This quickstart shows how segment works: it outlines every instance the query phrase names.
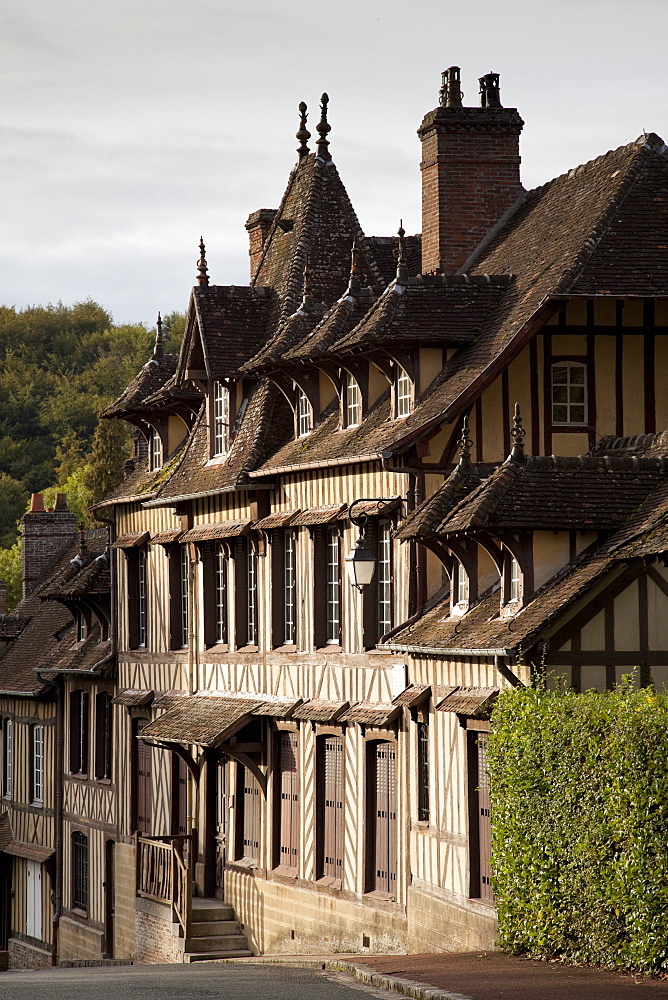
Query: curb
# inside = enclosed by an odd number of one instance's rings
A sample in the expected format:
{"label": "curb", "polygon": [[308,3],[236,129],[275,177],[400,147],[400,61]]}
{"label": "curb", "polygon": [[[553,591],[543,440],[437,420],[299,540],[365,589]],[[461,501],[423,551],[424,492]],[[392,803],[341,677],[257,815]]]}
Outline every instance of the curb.
{"label": "curb", "polygon": [[394,976],[377,973],[371,968],[365,965],[333,960],[326,960],[323,964],[324,969],[331,971],[338,971],[346,973],[366,984],[381,989],[401,994],[416,1000],[471,1000],[473,999],[463,994],[440,990],[436,988],[421,984],[415,981]]}

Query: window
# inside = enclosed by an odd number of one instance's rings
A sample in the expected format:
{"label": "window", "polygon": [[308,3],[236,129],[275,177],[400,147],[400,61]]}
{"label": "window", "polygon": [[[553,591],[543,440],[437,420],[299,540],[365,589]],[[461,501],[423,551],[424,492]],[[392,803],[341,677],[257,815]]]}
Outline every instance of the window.
{"label": "window", "polygon": [[131,649],[147,647],[147,571],[146,552],[143,548],[125,549],[127,573],[127,584],[128,642]]}
{"label": "window", "polygon": [[411,381],[406,371],[402,367],[397,366],[395,381],[395,416],[398,418],[410,415],[411,410],[412,398],[412,386]]}
{"label": "window", "polygon": [[88,770],[89,718],[89,695],[87,691],[81,690],[75,690],[70,693],[70,769],[71,774],[81,774],[86,775]]}
{"label": "window", "polygon": [[340,569],[340,543],[338,530],[334,528],[327,528],[327,553],[326,572],[327,576],[326,617],[327,628],[326,643],[340,645],[341,639],[341,592]]}
{"label": "window", "polygon": [[298,386],[296,391],[297,409],[297,422],[298,436],[302,437],[307,435],[311,432],[313,424],[312,419],[312,410],[307,396]]}
{"label": "window", "polygon": [[391,523],[387,521],[381,521],[378,526],[377,596],[378,610],[378,639],[392,628],[392,550]]}
{"label": "window", "polygon": [[417,743],[418,791],[418,821],[428,822],[430,817],[429,790],[428,723],[420,720],[417,724]]}
{"label": "window", "polygon": [[468,601],[468,577],[464,565],[458,560],[453,560],[453,573],[452,602],[454,606],[459,606],[466,605]]}
{"label": "window", "polygon": [[227,556],[225,548],[222,544],[217,544],[215,550],[215,583],[214,587],[215,601],[215,643],[227,643],[228,637],[227,594]]}
{"label": "window", "polygon": [[509,601],[518,601],[520,598],[520,567],[518,562],[512,555],[510,559],[509,578]]}
{"label": "window", "polygon": [[149,835],[152,828],[152,799],[151,776],[152,763],[151,748],[146,742],[137,738],[148,723],[148,719],[136,717],[133,721],[132,729],[133,733],[132,752],[132,799],[131,803],[132,823],[132,828],[138,832]]}
{"label": "window", "polygon": [[99,780],[112,780],[112,724],[113,718],[112,695],[107,692],[102,692],[97,695],[95,705],[95,777]]}
{"label": "window", "polygon": [[555,425],[585,425],[587,421],[587,401],[586,366],[578,362],[560,362],[552,365],[552,420]]}
{"label": "window", "polygon": [[491,806],[487,762],[488,733],[469,730],[467,736],[469,807],[470,869],[470,897],[492,903],[494,899],[492,888],[490,860],[491,856]]}
{"label": "window", "polygon": [[229,391],[221,382],[216,381],[213,385],[213,447],[212,452],[213,456],[221,456],[227,453],[229,446]]}
{"label": "window", "polygon": [[251,645],[258,645],[258,628],[257,573],[257,554],[252,540],[249,536],[246,540],[247,552],[247,581],[247,621],[246,644]]}
{"label": "window", "polygon": [[155,428],[151,428],[149,439],[149,463],[151,471],[157,471],[162,465],[162,442],[159,433]]}
{"label": "window", "polygon": [[257,864],[259,857],[260,829],[260,805],[261,801],[260,788],[256,778],[249,769],[237,763],[236,823],[235,836],[236,843],[235,852],[236,860]]}
{"label": "window", "polygon": [[397,866],[397,800],[396,777],[396,750],[394,742],[372,741],[367,744],[367,840],[366,891],[379,893],[386,897],[396,896]]}
{"label": "window", "polygon": [[317,769],[317,816],[318,820],[317,839],[317,854],[316,875],[318,879],[341,889],[343,865],[344,811],[343,807],[344,787],[344,757],[343,738],[335,736],[318,737]]}
{"label": "window", "polygon": [[3,761],[4,765],[3,772],[3,790],[5,798],[10,799],[13,797],[14,746],[14,720],[8,718],[5,720],[4,729],[4,734]]}
{"label": "window", "polygon": [[298,734],[290,730],[278,733],[278,761],[277,774],[278,786],[276,799],[278,808],[278,820],[277,855],[275,859],[275,866],[281,873],[294,875],[298,874],[299,856],[299,781],[298,758]]}
{"label": "window", "polygon": [[292,530],[286,530],[284,536],[284,544],[283,548],[284,560],[283,570],[284,588],[284,643],[294,645],[296,642],[296,532]]}
{"label": "window", "polygon": [[169,546],[169,589],[171,648],[176,650],[187,648],[189,640],[189,586],[190,562],[187,547],[175,544]]}
{"label": "window", "polygon": [[73,909],[87,912],[88,908],[88,839],[82,832],[75,832],[72,836],[72,905]]}
{"label": "window", "polygon": [[356,380],[350,373],[346,373],[344,383],[344,426],[349,427],[353,427],[360,424],[362,417],[362,398],[360,388]]}
{"label": "window", "polygon": [[88,627],[86,618],[82,611],[77,611],[75,617],[75,621],[76,643],[83,642],[86,638],[88,633]]}
{"label": "window", "polygon": [[504,561],[503,586],[503,605],[521,602],[523,597],[522,588],[522,574],[520,565],[517,559],[507,550],[505,550]]}
{"label": "window", "polygon": [[44,799],[44,727],[40,724],[36,724],[31,727],[32,731],[32,766],[31,797],[33,804],[42,804]]}

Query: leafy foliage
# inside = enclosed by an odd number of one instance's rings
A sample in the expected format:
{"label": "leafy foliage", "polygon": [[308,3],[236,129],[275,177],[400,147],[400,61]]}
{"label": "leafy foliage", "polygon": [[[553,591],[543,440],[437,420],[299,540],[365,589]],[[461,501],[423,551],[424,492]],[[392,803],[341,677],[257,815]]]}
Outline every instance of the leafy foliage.
{"label": "leafy foliage", "polygon": [[495,709],[489,752],[493,826],[493,873],[502,945],[509,951],[544,958],[557,956],[572,962],[599,964],[615,968],[656,972],[668,969],[668,699],[649,689],[635,690],[629,681],[610,693],[526,690],[503,693]]}
{"label": "leafy foliage", "polygon": [[0,579],[7,584],[7,605],[10,610],[18,603],[22,594],[22,568],[21,541],[17,540],[11,548],[0,548]]}

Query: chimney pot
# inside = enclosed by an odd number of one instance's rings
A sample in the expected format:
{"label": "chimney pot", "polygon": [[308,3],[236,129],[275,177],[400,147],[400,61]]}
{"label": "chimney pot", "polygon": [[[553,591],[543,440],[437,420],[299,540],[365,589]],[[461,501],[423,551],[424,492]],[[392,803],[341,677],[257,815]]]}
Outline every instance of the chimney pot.
{"label": "chimney pot", "polygon": [[479,78],[480,92],[480,99],[481,107],[486,108],[501,108],[499,78],[499,74],[490,73]]}
{"label": "chimney pot", "polygon": [[453,66],[442,73],[442,84],[440,92],[440,105],[445,107],[454,108],[462,107],[463,93],[460,86],[460,67]]}
{"label": "chimney pot", "polygon": [[44,512],[45,508],[44,503],[44,498],[42,493],[38,492],[31,495],[30,513]]}

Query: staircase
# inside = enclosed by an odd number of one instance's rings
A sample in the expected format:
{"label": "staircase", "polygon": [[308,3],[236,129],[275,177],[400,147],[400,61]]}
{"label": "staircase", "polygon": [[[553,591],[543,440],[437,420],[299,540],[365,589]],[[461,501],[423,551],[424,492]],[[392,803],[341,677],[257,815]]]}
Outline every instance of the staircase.
{"label": "staircase", "polygon": [[193,897],[190,925],[191,935],[185,942],[184,963],[239,957],[246,957],[251,955],[246,937],[242,932],[231,905],[215,899]]}

